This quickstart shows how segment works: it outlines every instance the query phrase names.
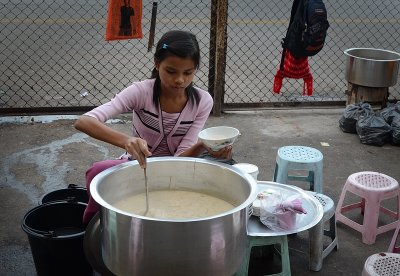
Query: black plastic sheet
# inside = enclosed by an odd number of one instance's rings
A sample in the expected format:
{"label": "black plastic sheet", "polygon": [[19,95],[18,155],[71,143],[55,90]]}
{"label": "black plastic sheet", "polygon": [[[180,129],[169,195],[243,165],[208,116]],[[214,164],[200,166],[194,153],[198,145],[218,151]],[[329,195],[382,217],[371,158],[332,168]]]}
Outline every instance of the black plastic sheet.
{"label": "black plastic sheet", "polygon": [[360,138],[361,143],[371,145],[382,146],[387,143],[391,141],[391,137],[392,127],[381,117],[374,114],[369,115],[360,117],[357,122],[356,127],[357,132]]}
{"label": "black plastic sheet", "polygon": [[390,104],[385,108],[381,110],[379,114],[380,114],[389,125],[391,124],[394,118],[400,118],[400,102],[395,103],[397,104]]}
{"label": "black plastic sheet", "polygon": [[400,116],[393,118],[391,126],[392,128],[392,143],[396,145],[400,145]]}
{"label": "black plastic sheet", "polygon": [[340,128],[343,132],[352,133],[357,133],[356,128],[356,124],[358,120],[361,116],[365,116],[369,115],[374,114],[374,112],[370,104],[366,103],[356,103],[358,104],[353,104],[346,106],[346,107],[343,114],[339,120],[339,124]]}

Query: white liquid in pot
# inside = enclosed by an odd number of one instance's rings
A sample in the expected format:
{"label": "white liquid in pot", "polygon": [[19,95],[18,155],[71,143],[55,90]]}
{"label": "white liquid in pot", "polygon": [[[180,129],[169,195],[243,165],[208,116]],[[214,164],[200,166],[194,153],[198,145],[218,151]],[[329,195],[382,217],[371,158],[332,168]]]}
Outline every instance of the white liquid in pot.
{"label": "white liquid in pot", "polygon": [[[149,192],[149,210],[146,216],[161,219],[193,219],[202,218],[219,214],[234,208],[234,206],[228,202],[219,198],[205,194],[197,192],[178,190],[161,190]],[[145,192],[125,198],[112,204],[117,208],[123,211],[135,214],[143,215],[146,208]]]}

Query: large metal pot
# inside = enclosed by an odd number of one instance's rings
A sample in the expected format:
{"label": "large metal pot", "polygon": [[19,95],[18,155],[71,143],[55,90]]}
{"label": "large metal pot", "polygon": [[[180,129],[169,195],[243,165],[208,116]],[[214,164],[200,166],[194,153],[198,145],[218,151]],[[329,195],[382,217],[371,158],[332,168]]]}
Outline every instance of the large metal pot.
{"label": "large metal pot", "polygon": [[348,82],[359,85],[369,87],[389,87],[395,85],[397,82],[398,72],[399,68],[400,54],[392,51],[370,48],[352,48],[344,51],[344,53],[347,57],[346,70],[345,77]]}
{"label": "large metal pot", "polygon": [[136,161],[125,163],[106,170],[93,179],[90,189],[93,199],[101,205],[100,223],[102,231],[101,235],[102,255],[104,263],[110,271],[117,275],[232,275],[239,269],[246,251],[247,242],[246,231],[248,216],[248,207],[255,199],[257,195],[257,182],[249,175],[232,166],[202,159],[192,158],[158,157],[160,158],[149,158],[147,171],[149,190],[166,189],[187,189],[212,194],[235,204],[234,209],[218,215],[201,219],[183,220],[167,220],[151,218],[124,212],[115,208],[113,203],[129,195],[145,192],[144,177],[143,171]]}

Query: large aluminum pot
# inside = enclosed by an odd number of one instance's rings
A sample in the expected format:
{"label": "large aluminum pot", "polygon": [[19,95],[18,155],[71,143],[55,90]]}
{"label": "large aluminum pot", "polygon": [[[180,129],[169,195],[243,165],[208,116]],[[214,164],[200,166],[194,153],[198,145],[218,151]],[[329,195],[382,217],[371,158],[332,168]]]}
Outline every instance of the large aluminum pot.
{"label": "large aluminum pot", "polygon": [[235,205],[234,209],[217,215],[201,219],[181,220],[174,220],[156,219],[124,212],[114,207],[113,203],[130,195],[145,192],[144,173],[136,161],[128,162],[109,169],[96,176],[91,183],[90,190],[92,197],[101,205],[101,213],[100,217],[102,254],[103,260],[108,269],[116,275],[217,275],[233,275],[239,268],[246,252],[247,240],[247,233],[248,207],[257,197],[257,182],[249,175],[232,166],[202,159],[175,157],[148,158],[147,171],[149,190],[166,189],[187,189],[211,194],[231,202]]}
{"label": "large aluminum pot", "polygon": [[348,82],[359,85],[369,87],[389,87],[395,85],[397,82],[399,68],[400,54],[392,51],[370,48],[352,48],[344,51],[344,53],[347,57],[346,70],[345,77]]}

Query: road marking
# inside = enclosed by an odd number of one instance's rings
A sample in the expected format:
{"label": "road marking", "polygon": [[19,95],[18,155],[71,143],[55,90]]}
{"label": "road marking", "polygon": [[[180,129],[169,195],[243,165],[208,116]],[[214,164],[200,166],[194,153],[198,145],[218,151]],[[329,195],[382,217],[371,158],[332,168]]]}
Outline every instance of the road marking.
{"label": "road marking", "polygon": [[[59,18],[55,19],[50,18],[46,19],[6,19],[2,18],[4,19],[0,19],[0,24],[25,24],[48,25],[58,24],[62,25],[64,24],[68,25],[79,24],[105,24],[106,20],[101,18],[97,19],[93,18],[71,19],[63,19]],[[393,24],[400,23],[400,19],[396,18],[388,19],[373,19],[363,18],[345,19],[338,18],[334,19],[328,19],[331,24],[358,24],[362,23],[367,24],[385,24],[389,23]],[[274,20],[235,19],[234,19],[228,19],[228,24],[237,24],[270,25],[288,25],[289,20],[278,19]],[[180,23],[187,24],[197,24],[201,23],[206,24],[210,24],[210,19],[158,19],[158,22],[163,24],[172,23],[176,24]],[[145,19],[141,21],[144,23],[149,23],[150,20]]]}

